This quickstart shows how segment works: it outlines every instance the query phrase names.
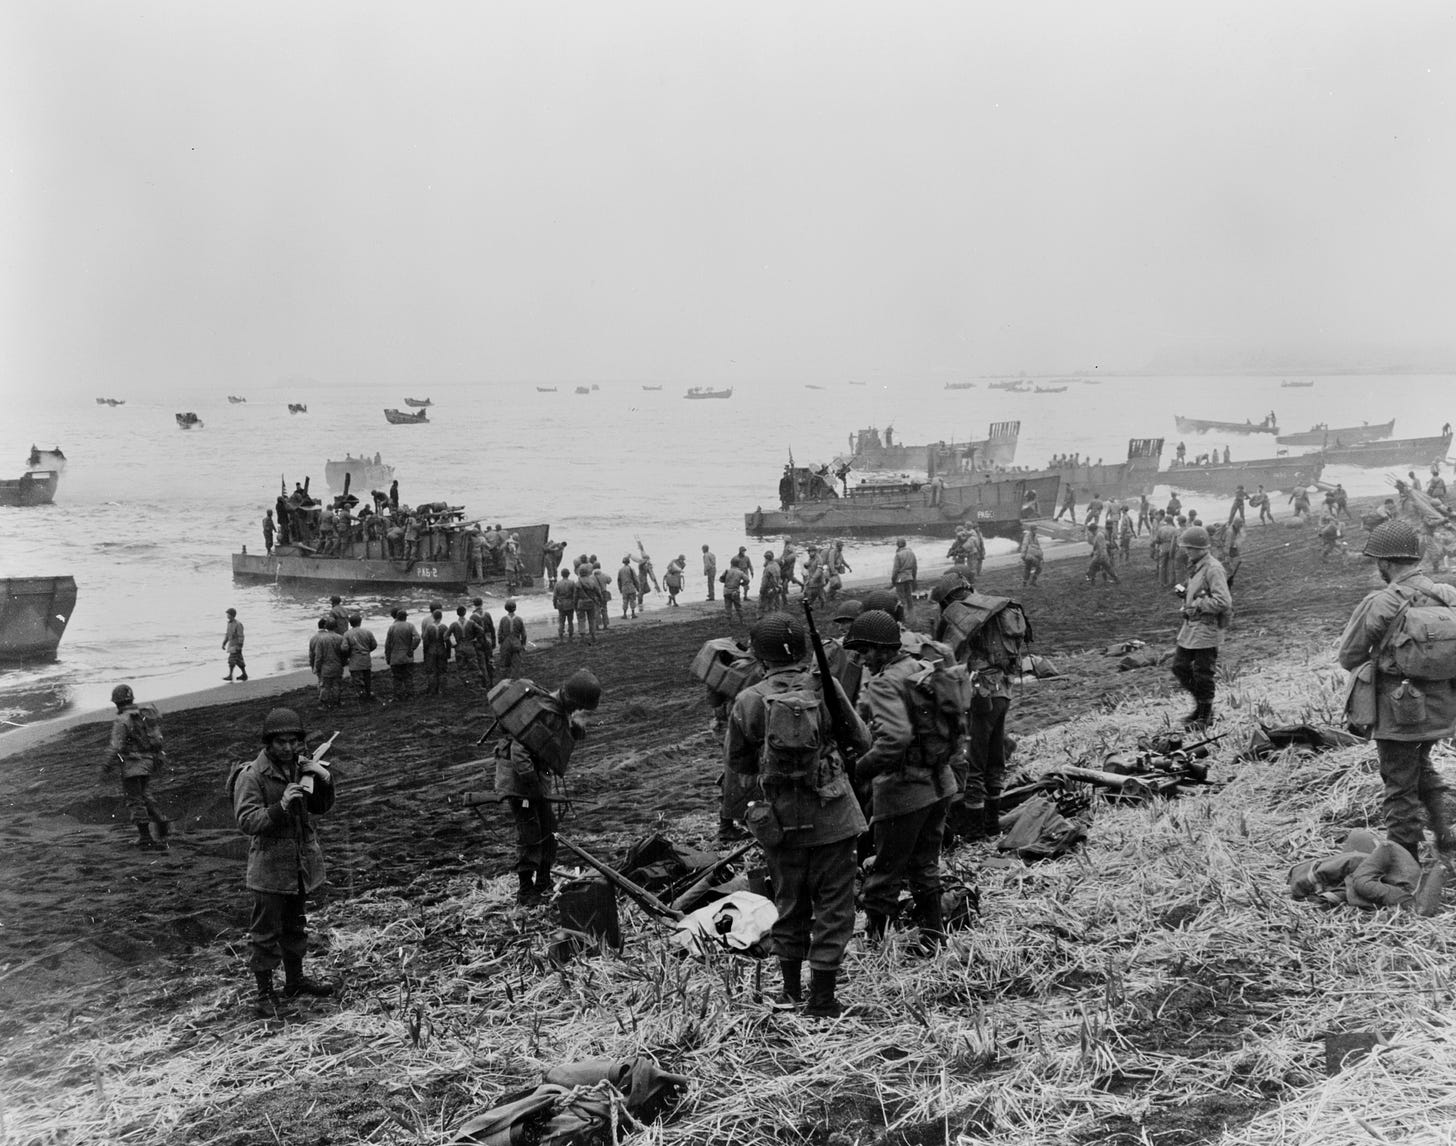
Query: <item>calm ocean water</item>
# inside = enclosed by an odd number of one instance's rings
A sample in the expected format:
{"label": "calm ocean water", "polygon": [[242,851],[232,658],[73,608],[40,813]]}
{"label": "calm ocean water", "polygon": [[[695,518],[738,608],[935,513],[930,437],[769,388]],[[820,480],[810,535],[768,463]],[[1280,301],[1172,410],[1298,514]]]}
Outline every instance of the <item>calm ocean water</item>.
{"label": "calm ocean water", "polygon": [[[1311,388],[1282,388],[1276,378],[1105,379],[1057,394],[1019,395],[985,388],[950,392],[938,381],[858,385],[743,384],[729,401],[684,401],[685,382],[654,391],[616,381],[580,397],[566,381],[550,394],[525,383],[271,386],[244,389],[247,405],[229,405],[224,391],[208,397],[123,388],[55,398],[36,387],[9,393],[0,438],[0,472],[18,477],[31,445],[62,448],[70,461],[53,507],[0,510],[0,576],[72,574],[80,587],[78,603],[55,664],[0,669],[0,718],[24,720],[105,707],[111,684],[128,679],[145,699],[213,685],[225,671],[223,609],[234,605],[246,625],[249,674],[262,677],[306,665],[306,645],[326,595],[232,582],[230,553],[263,549],[259,522],[280,487],[311,475],[314,492],[324,490],[324,460],[377,451],[394,466],[406,502],[446,500],[491,523],[548,521],[571,555],[593,551],[611,568],[642,539],[660,575],[675,554],[688,556],[688,600],[703,596],[699,548],[709,543],[723,566],[741,544],[758,557],[765,546],[743,534],[743,513],[777,503],[777,479],[791,451],[799,464],[829,461],[857,427],[894,425],[898,440],[911,443],[985,436],[989,422],[1020,418],[1019,464],[1042,465],[1056,451],[1120,461],[1129,437],[1166,436],[1165,460],[1178,440],[1173,415],[1256,421],[1273,409],[1285,431],[1396,418],[1396,437],[1434,435],[1454,413],[1450,377],[1323,377]],[[857,574],[888,572],[894,541],[854,542],[846,552]],[[407,395],[434,399],[428,425],[388,426],[381,412]],[[1228,443],[1236,459],[1273,456],[1269,436],[1189,439],[1190,452]],[[1384,470],[1329,469],[1324,476],[1359,495],[1388,489]],[[388,623],[379,597],[353,597],[379,636]],[[922,562],[942,563],[945,541],[913,541]],[[172,414],[191,409],[205,421],[202,431],[180,432]],[[540,596],[522,599],[528,625],[550,611]],[[121,408],[97,407],[101,393],[127,399]],[[427,599],[402,600],[416,620]],[[289,401],[308,403],[308,415],[289,416]]]}

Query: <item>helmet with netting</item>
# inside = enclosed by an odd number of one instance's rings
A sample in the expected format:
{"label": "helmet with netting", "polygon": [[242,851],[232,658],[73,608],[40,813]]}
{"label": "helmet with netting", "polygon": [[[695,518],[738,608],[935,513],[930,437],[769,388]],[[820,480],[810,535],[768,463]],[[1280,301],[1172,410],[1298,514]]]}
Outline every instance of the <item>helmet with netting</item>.
{"label": "helmet with netting", "polygon": [[1420,537],[1414,527],[1402,520],[1391,520],[1378,525],[1371,533],[1363,550],[1364,555],[1376,558],[1416,560],[1421,557]]}
{"label": "helmet with netting", "polygon": [[562,686],[562,696],[577,709],[594,710],[598,707],[602,691],[599,680],[590,670],[583,668],[573,673]]}
{"label": "helmet with netting", "polygon": [[1177,543],[1186,548],[1201,549],[1208,549],[1211,543],[1209,534],[1206,528],[1194,525],[1189,527],[1182,532]]}
{"label": "helmet with netting", "polygon": [[298,713],[289,708],[279,707],[268,711],[262,726],[261,739],[266,741],[277,735],[292,733],[301,737],[305,735],[305,729]]}
{"label": "helmet with netting", "polygon": [[789,664],[803,659],[807,650],[807,640],[804,626],[791,615],[780,612],[774,612],[766,615],[755,624],[750,632],[750,645],[756,657],[766,664]]}
{"label": "helmet with netting", "polygon": [[892,615],[881,609],[868,609],[853,620],[845,637],[845,645],[850,648],[873,646],[885,648],[900,648],[900,627]]}

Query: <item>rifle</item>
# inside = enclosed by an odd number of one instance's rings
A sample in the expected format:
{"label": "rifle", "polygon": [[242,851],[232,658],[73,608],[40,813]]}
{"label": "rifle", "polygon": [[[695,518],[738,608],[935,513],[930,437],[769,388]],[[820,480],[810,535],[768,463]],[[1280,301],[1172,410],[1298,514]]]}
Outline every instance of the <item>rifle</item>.
{"label": "rifle", "polygon": [[817,630],[811,604],[804,600],[803,605],[809,634],[822,684],[822,692],[831,723],[832,735],[844,759],[846,770],[852,779],[859,752],[854,742],[849,716],[841,704],[841,696],[830,668],[822,640]]}
{"label": "rifle", "polygon": [[756,840],[750,839],[735,849],[728,855],[698,872],[694,872],[677,883],[670,886],[668,892],[676,892],[687,880],[692,880],[691,884],[673,898],[670,905],[673,909],[682,910],[695,901],[698,895],[711,885],[722,868],[745,855],[752,848],[758,846]]}
{"label": "rifle", "polygon": [[[531,799],[564,806],[579,807],[578,802],[568,796],[547,796],[513,797],[507,794],[493,791],[480,791],[468,790],[456,796],[446,796],[447,806],[473,810],[484,804],[502,804],[512,798]],[[589,809],[598,805],[588,805]]]}
{"label": "rifle", "polygon": [[625,877],[557,832],[555,839],[589,866],[593,868],[647,912],[677,922],[685,918],[685,913],[664,903],[651,892]]}
{"label": "rifle", "polygon": [[340,731],[335,731],[328,739],[316,748],[309,758],[310,762],[319,763],[324,755],[328,750],[340,734]]}

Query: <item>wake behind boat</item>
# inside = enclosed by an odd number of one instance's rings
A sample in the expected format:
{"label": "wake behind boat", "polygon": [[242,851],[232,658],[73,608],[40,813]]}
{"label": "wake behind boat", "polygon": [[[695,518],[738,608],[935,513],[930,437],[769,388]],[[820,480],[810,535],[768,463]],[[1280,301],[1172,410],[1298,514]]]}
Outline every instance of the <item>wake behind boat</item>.
{"label": "wake behind boat", "polygon": [[1189,418],[1175,414],[1175,421],[1178,432],[1186,434],[1214,432],[1244,434],[1269,433],[1277,435],[1279,431],[1275,416],[1271,411],[1261,422],[1255,423],[1247,419],[1243,423]]}
{"label": "wake behind boat", "polygon": [[1340,446],[1389,438],[1393,431],[1394,418],[1385,423],[1376,425],[1367,423],[1357,426],[1332,428],[1324,423],[1315,424],[1308,431],[1278,436],[1275,440],[1281,445]]}
{"label": "wake behind boat", "polygon": [[387,489],[395,474],[394,466],[382,463],[381,455],[376,453],[372,460],[362,456],[357,458],[348,453],[343,461],[326,460],[325,471],[326,484],[333,490],[345,490],[350,486],[367,491],[373,489]]}

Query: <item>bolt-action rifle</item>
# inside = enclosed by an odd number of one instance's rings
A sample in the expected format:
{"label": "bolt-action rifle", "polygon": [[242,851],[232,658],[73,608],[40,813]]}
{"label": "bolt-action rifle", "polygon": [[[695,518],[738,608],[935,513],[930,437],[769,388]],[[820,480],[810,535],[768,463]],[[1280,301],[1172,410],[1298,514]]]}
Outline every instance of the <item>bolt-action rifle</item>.
{"label": "bolt-action rifle", "polygon": [[809,635],[821,681],[823,696],[830,720],[832,734],[844,761],[846,771],[852,779],[859,752],[853,732],[853,725],[842,701],[842,697],[835,678],[831,671],[825,649],[815,623],[812,607],[806,600],[803,605]]}

